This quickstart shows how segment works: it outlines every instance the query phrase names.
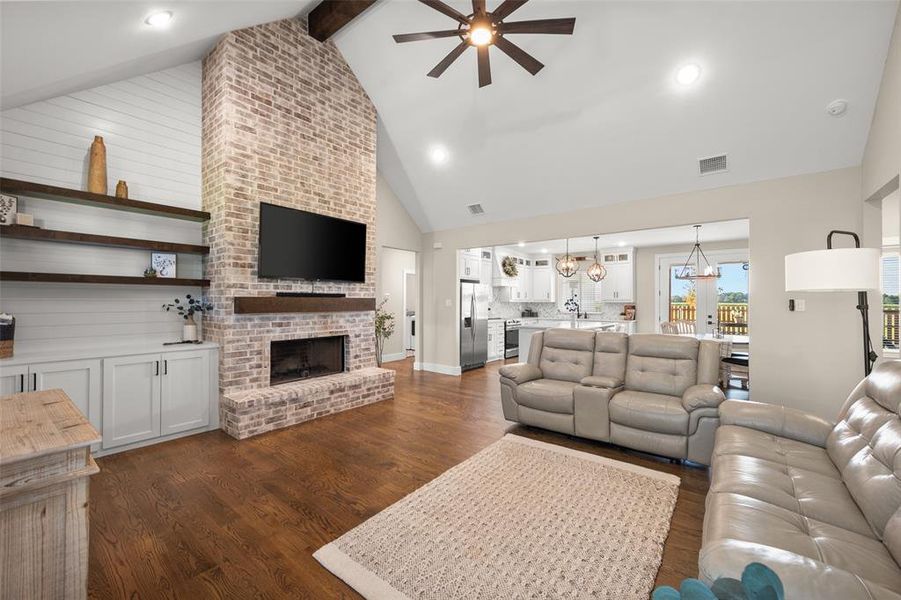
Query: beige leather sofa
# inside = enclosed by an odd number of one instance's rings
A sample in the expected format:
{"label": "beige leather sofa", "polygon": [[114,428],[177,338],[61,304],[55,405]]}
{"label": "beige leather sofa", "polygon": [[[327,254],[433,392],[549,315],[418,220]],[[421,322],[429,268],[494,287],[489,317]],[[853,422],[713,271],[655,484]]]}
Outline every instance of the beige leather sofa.
{"label": "beige leather sofa", "polygon": [[701,578],[709,582],[720,576],[738,577],[746,564],[760,561],[775,570],[786,587],[786,598],[901,599],[901,419],[901,360],[881,364],[850,395],[834,424],[812,415],[774,405],[726,400],[720,407],[720,423],[713,452],[711,485],[707,500],[699,567]]}
{"label": "beige leather sofa", "polygon": [[725,397],[716,385],[719,372],[719,347],[717,343],[688,337],[647,334],[628,335],[621,333],[560,329],[551,329],[533,335],[528,362],[505,366],[500,369],[502,408],[506,419],[560,432],[608,442],[677,459],[687,459],[708,465],[719,420],[717,408]]}

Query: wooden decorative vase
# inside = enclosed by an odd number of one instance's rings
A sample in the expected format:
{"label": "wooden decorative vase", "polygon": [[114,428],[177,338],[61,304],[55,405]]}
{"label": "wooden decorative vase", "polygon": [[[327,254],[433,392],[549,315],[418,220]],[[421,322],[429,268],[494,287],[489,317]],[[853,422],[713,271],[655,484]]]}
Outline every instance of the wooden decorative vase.
{"label": "wooden decorative vase", "polygon": [[88,177],[88,191],[94,193],[107,195],[108,191],[107,182],[106,150],[102,136],[95,136],[90,151]]}
{"label": "wooden decorative vase", "polygon": [[126,181],[120,179],[117,184],[115,194],[117,198],[128,199],[128,187]]}

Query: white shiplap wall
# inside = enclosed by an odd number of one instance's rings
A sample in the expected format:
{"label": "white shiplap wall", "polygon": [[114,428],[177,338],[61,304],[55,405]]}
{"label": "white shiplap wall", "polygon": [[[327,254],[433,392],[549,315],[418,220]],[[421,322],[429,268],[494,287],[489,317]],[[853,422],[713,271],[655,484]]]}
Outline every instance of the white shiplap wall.
{"label": "white shiplap wall", "polygon": [[[89,149],[95,135],[102,135],[106,144],[110,195],[119,179],[127,180],[130,198],[195,209],[201,209],[201,63],[197,62],[0,112],[0,170],[2,176],[85,190]],[[0,292],[0,309],[17,316],[16,349],[29,351],[46,347],[72,348],[180,339],[181,324],[177,316],[161,311],[161,304],[186,293],[200,295],[200,288],[24,283],[4,283]],[[198,223],[54,202],[19,196],[19,211],[34,214],[35,224],[46,228],[188,243],[202,243],[202,224]],[[3,270],[123,275],[141,275],[151,259],[149,251],[1,239],[0,244],[0,266]],[[178,276],[199,277],[202,271],[201,256],[178,254]]]}

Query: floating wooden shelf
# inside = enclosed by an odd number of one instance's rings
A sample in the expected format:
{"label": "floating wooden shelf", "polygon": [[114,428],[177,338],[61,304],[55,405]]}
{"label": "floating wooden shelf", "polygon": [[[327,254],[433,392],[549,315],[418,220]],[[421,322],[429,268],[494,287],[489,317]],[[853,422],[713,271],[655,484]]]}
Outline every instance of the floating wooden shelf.
{"label": "floating wooden shelf", "polygon": [[239,314],[287,313],[350,312],[375,311],[375,298],[319,297],[288,297],[266,296],[252,296],[250,297],[234,297],[234,313]]}
{"label": "floating wooden shelf", "polygon": [[0,192],[14,195],[18,194],[50,200],[63,202],[96,206],[109,209],[148,214],[159,216],[186,220],[201,221],[209,220],[210,216],[208,212],[130,199],[126,199],[78,190],[31,182],[7,178],[0,178]]}
{"label": "floating wooden shelf", "polygon": [[35,227],[16,225],[0,227],[0,237],[43,241],[105,246],[179,253],[205,254],[209,252],[209,246],[139,239],[44,229]]}
{"label": "floating wooden shelf", "polygon": [[171,286],[209,287],[209,280],[205,279],[173,278],[151,278],[135,276],[118,276],[108,275],[74,274],[4,271],[0,271],[0,281],[39,282],[66,283],[111,284]]}

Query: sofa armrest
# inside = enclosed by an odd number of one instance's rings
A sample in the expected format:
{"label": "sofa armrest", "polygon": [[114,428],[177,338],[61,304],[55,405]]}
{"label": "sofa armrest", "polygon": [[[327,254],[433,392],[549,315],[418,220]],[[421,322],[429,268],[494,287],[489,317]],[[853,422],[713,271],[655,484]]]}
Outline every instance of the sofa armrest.
{"label": "sofa armrest", "polygon": [[727,400],[719,406],[720,425],[735,425],[758,430],[767,433],[822,447],[825,447],[827,438],[833,427],[833,423],[812,414],[779,405],[748,401]]}
{"label": "sofa armrest", "polygon": [[502,366],[499,370],[500,375],[505,378],[510,379],[518,385],[530,381],[542,378],[543,374],[538,367],[527,363],[518,363]]}
{"label": "sofa armrest", "polygon": [[601,376],[588,376],[581,379],[580,384],[588,387],[603,388],[607,388],[609,389],[621,387],[623,384],[623,380],[615,377]]}
{"label": "sofa armrest", "polygon": [[691,386],[683,393],[682,400],[682,404],[686,411],[690,412],[699,408],[716,408],[726,399],[723,392],[718,386],[707,384],[699,384]]}
{"label": "sofa armrest", "polygon": [[704,544],[699,555],[699,578],[709,585],[720,576],[740,579],[745,566],[753,562],[762,563],[774,571],[780,578],[787,599],[816,598],[864,598],[876,600],[901,600],[901,594],[888,588],[863,578],[856,574],[802,555],[772,546],[726,538]]}

